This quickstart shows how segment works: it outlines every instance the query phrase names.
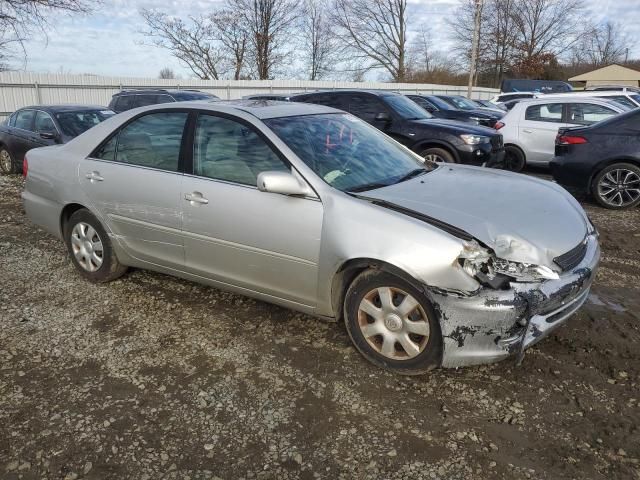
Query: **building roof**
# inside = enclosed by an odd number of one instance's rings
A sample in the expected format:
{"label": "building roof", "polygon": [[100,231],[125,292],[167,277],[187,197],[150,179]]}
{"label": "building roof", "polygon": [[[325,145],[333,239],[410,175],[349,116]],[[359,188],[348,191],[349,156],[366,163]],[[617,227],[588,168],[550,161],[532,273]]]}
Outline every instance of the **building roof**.
{"label": "building roof", "polygon": [[601,81],[640,81],[640,71],[636,70],[616,64],[614,64],[601,68],[570,78],[569,81],[578,82]]}

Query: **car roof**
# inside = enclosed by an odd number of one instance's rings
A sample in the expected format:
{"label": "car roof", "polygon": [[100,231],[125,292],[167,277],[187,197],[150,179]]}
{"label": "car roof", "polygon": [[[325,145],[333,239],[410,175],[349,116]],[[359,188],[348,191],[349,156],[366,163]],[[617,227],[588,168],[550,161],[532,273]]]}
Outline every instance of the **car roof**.
{"label": "car roof", "polygon": [[152,94],[164,93],[167,94],[197,93],[208,95],[212,95],[211,93],[205,92],[199,90],[191,89],[155,89],[152,88],[148,89],[126,89],[116,93],[112,96],[129,95]]}
{"label": "car roof", "polygon": [[378,96],[403,96],[399,93],[394,91],[387,90],[365,89],[339,89],[335,90],[320,90],[312,92],[303,92],[296,94],[289,95],[292,99],[298,96],[317,95],[330,93],[335,94],[350,94],[361,93],[370,94]]}
{"label": "car roof", "polygon": [[527,104],[527,105],[539,103],[566,103],[583,102],[587,100],[592,103],[606,105],[610,105],[615,102],[600,98],[590,98],[591,96],[587,97],[587,98],[579,96],[560,94],[557,95],[553,94],[546,94],[540,98],[520,99],[518,103]]}
{"label": "car roof", "polygon": [[53,113],[68,112],[79,111],[96,110],[105,111],[110,110],[108,107],[96,105],[68,104],[62,104],[60,105],[35,105],[23,107],[17,110],[25,110],[27,109],[44,111],[48,113]]}
{"label": "car roof", "polygon": [[590,90],[588,91],[579,91],[563,93],[558,93],[546,94],[545,97],[561,97],[565,98],[576,97],[593,97],[616,96],[626,96],[630,94],[634,94],[636,92],[614,91],[609,90],[601,91],[594,91]]}
{"label": "car roof", "polygon": [[[333,108],[315,104],[280,101],[268,100],[245,100],[244,99],[223,101],[217,100],[199,100],[184,102],[178,102],[170,104],[172,107],[188,105],[189,107],[213,111],[226,111],[233,109],[245,112],[252,115],[261,120],[265,119],[294,116],[311,115],[329,113],[345,113],[341,111]],[[161,104],[154,106],[160,109],[167,108],[167,104]]]}

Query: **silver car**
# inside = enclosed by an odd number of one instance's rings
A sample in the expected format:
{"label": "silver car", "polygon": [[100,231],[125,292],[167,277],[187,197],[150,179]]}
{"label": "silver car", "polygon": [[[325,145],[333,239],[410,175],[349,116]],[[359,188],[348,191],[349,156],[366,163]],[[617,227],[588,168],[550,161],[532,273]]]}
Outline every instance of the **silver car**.
{"label": "silver car", "polygon": [[320,317],[343,319],[355,347],[373,364],[410,375],[438,366],[455,367],[496,361],[512,356],[520,359],[525,349],[563,323],[586,300],[600,255],[595,229],[577,202],[556,184],[516,174],[467,166],[430,164],[368,124],[344,112],[317,105],[259,101],[193,102],[146,107],[116,115],[65,145],[38,149],[28,152],[24,206],[31,220],[63,240],[78,271],[91,282],[107,282],[124,274],[128,266],[154,270],[250,296]]}

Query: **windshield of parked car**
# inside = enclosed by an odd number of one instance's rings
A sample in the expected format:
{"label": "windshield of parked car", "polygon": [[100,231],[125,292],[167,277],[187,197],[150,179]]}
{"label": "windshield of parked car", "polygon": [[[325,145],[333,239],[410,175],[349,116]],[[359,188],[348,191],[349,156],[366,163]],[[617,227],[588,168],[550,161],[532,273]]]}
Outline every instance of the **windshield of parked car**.
{"label": "windshield of parked car", "polygon": [[442,110],[454,110],[454,107],[450,104],[443,100],[439,98],[434,96],[431,96],[427,99],[431,102],[439,109]]}
{"label": "windshield of parked car", "polygon": [[328,184],[341,191],[360,192],[395,184],[426,173],[436,168],[435,164],[425,163],[417,156],[365,122],[349,114],[321,114],[269,119],[264,121],[287,145],[291,150]]}
{"label": "windshield of parked car", "polygon": [[74,111],[62,112],[55,114],[55,116],[62,131],[65,136],[73,137],[77,136],[115,114],[115,112],[108,110],[101,110],[97,111]]}
{"label": "windshield of parked car", "polygon": [[469,110],[476,109],[479,107],[471,101],[463,97],[457,96],[453,96],[446,99],[453,104],[456,108],[464,110]]}
{"label": "windshield of parked car", "polygon": [[394,110],[400,116],[407,120],[417,120],[434,118],[431,114],[416,104],[416,103],[404,96],[398,95],[387,95],[382,97],[382,100]]}

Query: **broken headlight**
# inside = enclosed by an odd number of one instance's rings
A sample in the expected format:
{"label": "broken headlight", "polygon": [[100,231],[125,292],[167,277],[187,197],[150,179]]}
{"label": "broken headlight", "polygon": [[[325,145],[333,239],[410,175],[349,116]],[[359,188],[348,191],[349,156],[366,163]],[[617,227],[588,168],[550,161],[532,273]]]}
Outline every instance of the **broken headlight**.
{"label": "broken headlight", "polygon": [[494,288],[502,288],[506,282],[511,281],[521,282],[538,281],[553,279],[558,279],[559,275],[548,267],[525,263],[511,261],[496,257],[493,253],[482,247],[475,241],[471,241],[466,243],[460,256],[459,261],[463,269],[470,275],[476,278],[482,283],[487,284]]}

